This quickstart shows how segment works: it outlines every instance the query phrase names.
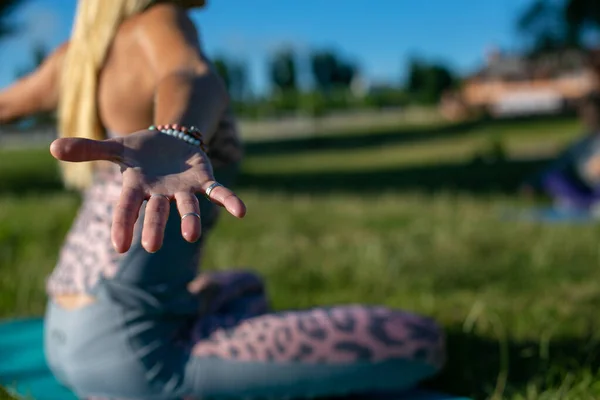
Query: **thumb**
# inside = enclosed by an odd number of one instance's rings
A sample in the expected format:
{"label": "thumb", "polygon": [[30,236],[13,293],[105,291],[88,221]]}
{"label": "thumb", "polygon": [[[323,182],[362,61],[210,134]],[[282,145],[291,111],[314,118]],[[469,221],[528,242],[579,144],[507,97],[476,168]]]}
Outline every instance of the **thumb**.
{"label": "thumb", "polygon": [[119,142],[114,139],[109,139],[100,141],[82,138],[61,138],[52,142],[50,146],[50,151],[53,157],[61,161],[76,162],[96,161],[99,160],[116,161],[121,159],[123,154],[124,146]]}

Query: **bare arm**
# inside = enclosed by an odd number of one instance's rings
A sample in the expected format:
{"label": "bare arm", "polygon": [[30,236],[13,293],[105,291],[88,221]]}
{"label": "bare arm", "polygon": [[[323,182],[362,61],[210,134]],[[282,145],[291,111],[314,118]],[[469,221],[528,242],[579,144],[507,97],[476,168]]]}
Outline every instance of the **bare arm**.
{"label": "bare arm", "polygon": [[[126,252],[131,246],[135,224],[144,200],[147,199],[141,244],[149,252],[156,252],[162,245],[169,212],[169,200],[175,200],[181,217],[181,232],[186,241],[193,242],[200,238],[201,222],[199,216],[200,210],[197,194],[203,193],[216,182],[208,157],[197,148],[185,142],[148,130],[143,130],[133,134],[105,140],[92,140],[80,138],[61,138],[53,142],[50,148],[52,155],[62,161],[78,162],[104,160],[115,162],[122,168],[123,181],[120,199],[115,208],[112,227],[112,239],[115,249],[120,253]],[[160,4],[153,7],[140,17],[135,33],[144,49],[148,70],[152,72],[154,92],[154,124],[169,124],[194,125],[203,131],[207,143],[228,105],[229,99],[224,84],[201,53],[195,29],[192,22],[182,10],[170,4]],[[246,212],[245,204],[229,189],[221,185],[216,187],[207,195],[211,201],[225,208],[232,215],[242,219]]]}
{"label": "bare arm", "polygon": [[158,125],[175,123],[187,126],[194,125],[202,131],[207,143],[214,133],[218,123],[229,102],[227,91],[221,79],[203,56],[198,41],[198,35],[193,23],[184,11],[171,5],[163,5],[150,10],[144,23],[142,42],[155,78],[155,99],[154,122]]}
{"label": "bare arm", "polygon": [[19,80],[4,90],[0,91],[0,123],[6,123],[37,113],[45,111],[50,111],[56,108],[58,104],[59,88],[59,77],[60,65],[67,47],[66,42],[49,56],[36,71]]}

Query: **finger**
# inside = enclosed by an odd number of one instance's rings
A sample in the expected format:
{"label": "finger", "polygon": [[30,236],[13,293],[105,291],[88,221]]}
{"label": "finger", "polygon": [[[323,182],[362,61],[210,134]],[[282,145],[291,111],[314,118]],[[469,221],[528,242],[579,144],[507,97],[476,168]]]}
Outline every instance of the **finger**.
{"label": "finger", "polygon": [[[216,186],[210,193],[209,200],[223,207],[232,215],[238,218],[243,218],[246,213],[246,207],[243,201],[229,189],[223,186]],[[210,181],[202,186],[202,190],[205,192],[215,181]]]}
{"label": "finger", "polygon": [[79,162],[103,160],[114,161],[122,158],[124,147],[121,143],[114,139],[109,139],[100,141],[81,138],[61,138],[52,142],[50,149],[52,156],[61,161],[75,162]]}
{"label": "finger", "polygon": [[113,223],[111,233],[114,248],[120,253],[125,253],[130,247],[132,242],[134,225],[137,220],[144,197],[143,191],[139,187],[129,186],[124,184],[122,190],[120,198],[115,208],[113,218]]}
{"label": "finger", "polygon": [[199,218],[200,212],[199,203],[197,197],[191,193],[181,192],[175,193],[175,198],[179,212],[182,218],[181,223],[181,232],[185,240],[192,243],[198,240],[201,234],[201,218]]}
{"label": "finger", "polygon": [[170,203],[168,198],[163,195],[152,195],[148,201],[146,208],[142,236],[142,245],[148,252],[153,253],[157,251],[161,248],[164,238],[164,234],[170,210]]}

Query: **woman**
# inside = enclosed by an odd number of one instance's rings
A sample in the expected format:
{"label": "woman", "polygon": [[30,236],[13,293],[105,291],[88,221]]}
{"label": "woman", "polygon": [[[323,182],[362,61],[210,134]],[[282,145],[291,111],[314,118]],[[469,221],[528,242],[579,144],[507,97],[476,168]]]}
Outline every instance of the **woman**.
{"label": "woman", "polygon": [[[49,365],[58,379],[83,398],[108,397],[152,400],[157,399],[220,397],[301,397],[410,387],[439,369],[442,359],[442,335],[431,320],[379,307],[356,306],[262,315],[268,310],[259,278],[244,272],[196,277],[202,239],[216,221],[215,203],[240,219],[246,212],[244,203],[227,188],[241,158],[241,148],[223,85],[200,49],[195,28],[185,9],[203,5],[203,1],[80,0],[72,38],[46,61],[38,71],[0,94],[0,119],[6,121],[38,111],[58,108],[60,138],[51,145],[51,154],[61,161],[65,183],[70,187],[85,189],[84,202],[48,284],[49,303],[46,318],[46,352]],[[204,194],[207,199],[198,200],[197,193]]]}
{"label": "woman", "polygon": [[584,211],[593,211],[600,200],[600,93],[592,92],[583,98],[579,107],[580,119],[585,130],[585,135],[574,142],[564,151],[548,166],[523,185],[523,192],[531,195],[537,190],[551,197],[555,204],[562,208]]}

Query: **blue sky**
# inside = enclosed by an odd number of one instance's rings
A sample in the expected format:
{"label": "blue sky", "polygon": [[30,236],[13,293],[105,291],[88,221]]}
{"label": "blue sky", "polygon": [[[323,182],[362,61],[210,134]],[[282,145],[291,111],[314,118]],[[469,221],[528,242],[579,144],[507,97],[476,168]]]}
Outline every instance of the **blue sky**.
{"label": "blue sky", "polygon": [[[415,55],[448,63],[464,74],[482,63],[486,48],[493,45],[511,49],[520,44],[514,27],[517,15],[531,0],[252,0],[212,0],[207,9],[193,12],[193,18],[198,24],[204,46],[209,55],[224,54],[244,61],[248,64],[253,87],[259,92],[267,88],[265,61],[275,48],[287,44],[292,45],[301,53],[307,53],[310,49],[333,48],[357,63],[367,80],[398,82],[402,79],[408,57]],[[13,80],[16,69],[30,63],[32,44],[42,42],[52,49],[68,38],[77,0],[30,0],[13,17],[23,30],[19,35],[0,44],[0,87],[6,86]]]}

